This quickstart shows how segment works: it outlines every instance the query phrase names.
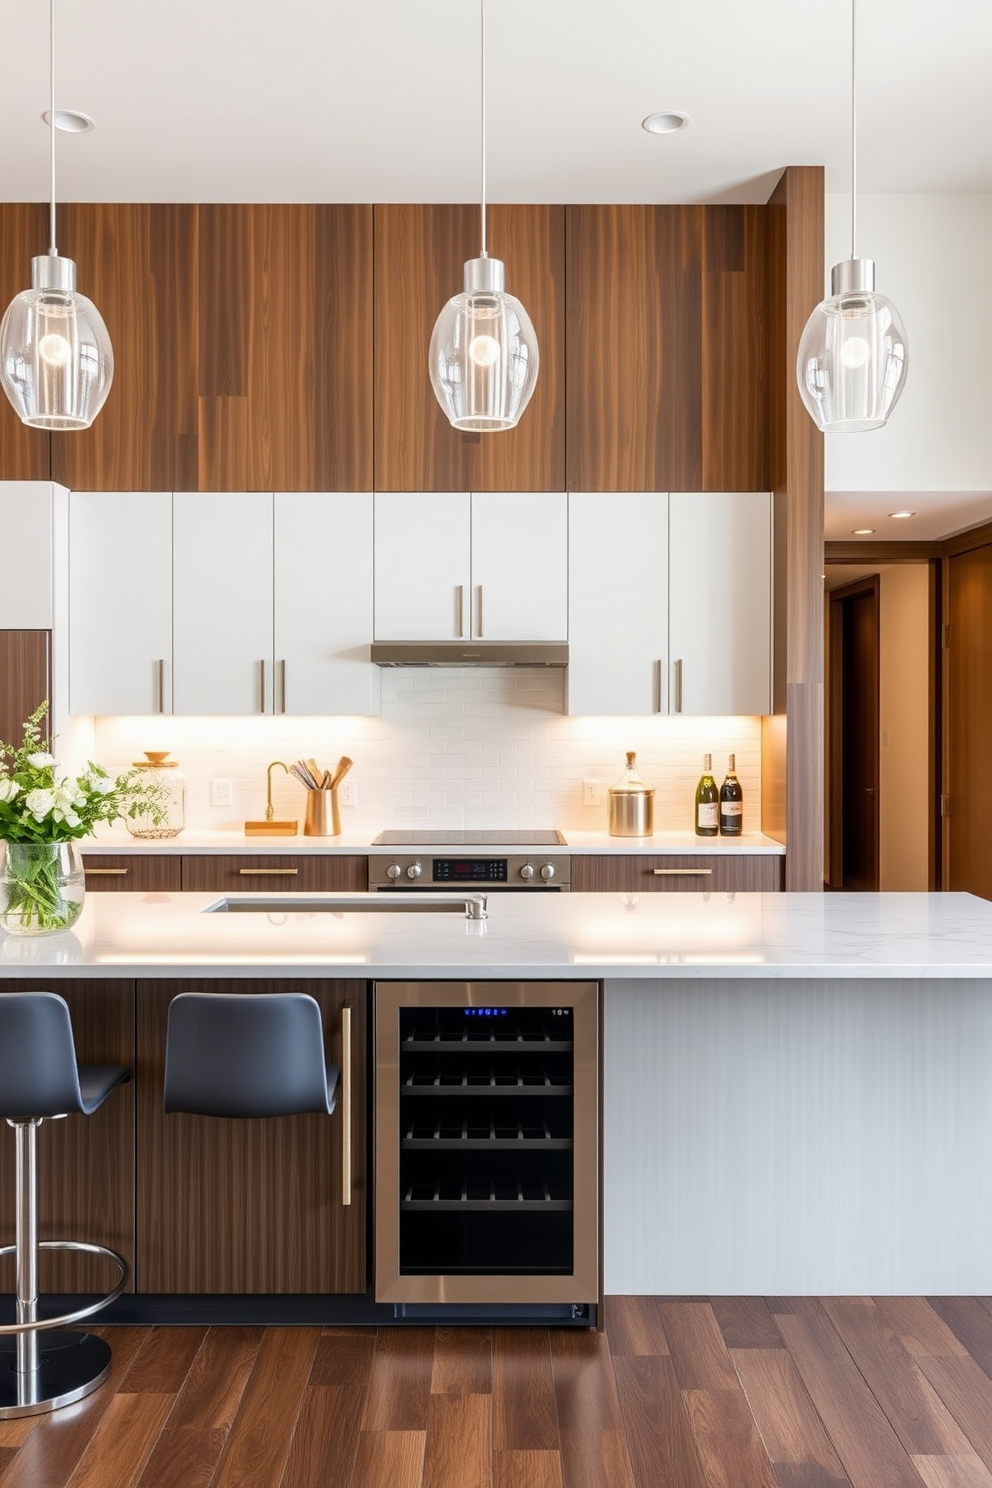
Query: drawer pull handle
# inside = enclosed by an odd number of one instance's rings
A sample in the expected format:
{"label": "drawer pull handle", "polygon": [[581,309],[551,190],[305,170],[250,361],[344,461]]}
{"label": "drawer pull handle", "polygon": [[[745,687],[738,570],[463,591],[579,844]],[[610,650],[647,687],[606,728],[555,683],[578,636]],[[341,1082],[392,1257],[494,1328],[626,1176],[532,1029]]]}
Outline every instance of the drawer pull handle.
{"label": "drawer pull handle", "polygon": [[241,876],[268,876],[272,875],[289,876],[295,876],[299,873],[299,869],[294,867],[250,868],[241,867],[238,871]]}
{"label": "drawer pull handle", "polygon": [[130,870],[126,867],[94,867],[86,866],[85,871],[86,875],[115,876],[126,876]]}
{"label": "drawer pull handle", "polygon": [[351,1098],[352,1076],[352,1008],[345,1005],[342,1009],[342,1060],[341,1083],[342,1125],[342,1206],[350,1206],[352,1201],[352,1119]]}
{"label": "drawer pull handle", "polygon": [[657,876],[682,876],[686,875],[699,876],[711,876],[713,871],[711,868],[689,867],[676,868],[668,867],[664,868],[654,868],[650,871]]}

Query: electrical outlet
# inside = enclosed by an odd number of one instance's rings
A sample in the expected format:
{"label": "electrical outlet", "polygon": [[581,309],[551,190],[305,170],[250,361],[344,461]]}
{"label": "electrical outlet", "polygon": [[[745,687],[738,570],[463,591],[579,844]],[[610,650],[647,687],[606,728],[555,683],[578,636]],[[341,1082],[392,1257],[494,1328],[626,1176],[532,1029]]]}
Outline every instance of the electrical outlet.
{"label": "electrical outlet", "polygon": [[583,804],[588,807],[600,806],[602,802],[602,781],[598,779],[584,779],[583,784]]}
{"label": "electrical outlet", "polygon": [[233,783],[230,779],[218,778],[212,778],[210,784],[210,802],[212,807],[231,807],[233,803]]}
{"label": "electrical outlet", "polygon": [[355,782],[351,780],[344,780],[339,787],[340,804],[344,807],[353,807],[357,806],[357,786]]}

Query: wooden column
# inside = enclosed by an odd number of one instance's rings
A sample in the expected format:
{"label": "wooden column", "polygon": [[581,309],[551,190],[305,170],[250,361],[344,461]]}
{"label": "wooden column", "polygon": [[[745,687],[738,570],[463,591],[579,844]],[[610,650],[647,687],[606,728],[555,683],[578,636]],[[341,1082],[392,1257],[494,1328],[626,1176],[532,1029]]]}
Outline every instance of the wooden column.
{"label": "wooden column", "polygon": [[[48,251],[48,218],[46,205],[39,203],[0,203],[0,320],[15,295],[31,287],[31,259]],[[6,396],[0,391],[0,480],[48,480],[51,476],[51,436],[47,431],[30,428],[22,423]]]}
{"label": "wooden column", "polygon": [[775,526],[775,687],[774,714],[762,722],[762,830],[787,845],[786,888],[794,892],[823,890],[823,667],[822,583],[824,508],[823,483],[823,439],[801,401],[795,377],[796,350],[807,318],[823,295],[824,175],[822,167],[789,167],[769,201],[769,333],[771,338],[769,396],[769,443]]}

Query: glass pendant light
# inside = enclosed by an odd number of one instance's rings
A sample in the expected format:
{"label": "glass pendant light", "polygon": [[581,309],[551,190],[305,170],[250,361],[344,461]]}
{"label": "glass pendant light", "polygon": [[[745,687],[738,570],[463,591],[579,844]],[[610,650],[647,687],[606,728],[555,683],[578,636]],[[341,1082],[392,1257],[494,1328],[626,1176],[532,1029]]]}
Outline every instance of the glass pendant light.
{"label": "glass pendant light", "polygon": [[55,231],[56,209],[55,170],[56,133],[55,78],[55,0],[50,0],[51,168],[50,241],[49,253],[32,258],[32,286],[14,297],[0,324],[0,384],[21,420],[29,426],[53,430],[83,429],[89,427],[105,402],[113,377],[114,366],[112,345],[102,317],[91,301],[76,292],[76,266],[73,260],[58,256]]}
{"label": "glass pendant light", "polygon": [[883,426],[902,392],[908,367],[907,339],[899,314],[890,301],[875,292],[875,263],[856,256],[856,47],[855,0],[851,3],[852,117],[852,257],[831,268],[831,297],[815,307],[802,334],[797,357],[797,377],[800,394],[810,415],[821,430],[859,433]]}
{"label": "glass pendant light", "polygon": [[447,302],[434,325],[429,354],[429,370],[435,394],[452,426],[462,431],[489,432],[514,428],[531,397],[538,377],[539,361],[537,338],[526,310],[516,298],[505,292],[505,263],[488,256],[486,246],[486,55],[485,0],[480,0],[482,153],[481,184],[481,256],[464,263],[464,291]]}

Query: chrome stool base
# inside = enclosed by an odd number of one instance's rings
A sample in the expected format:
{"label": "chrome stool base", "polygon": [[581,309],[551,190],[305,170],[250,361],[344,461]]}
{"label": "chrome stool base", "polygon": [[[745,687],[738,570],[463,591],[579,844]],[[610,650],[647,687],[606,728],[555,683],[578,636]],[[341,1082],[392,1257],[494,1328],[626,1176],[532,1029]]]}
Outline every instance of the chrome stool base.
{"label": "chrome stool base", "polygon": [[27,1375],[16,1372],[16,1343],[8,1339],[0,1340],[0,1420],[16,1418],[53,1411],[78,1401],[100,1386],[110,1375],[112,1358],[110,1345],[92,1333],[48,1330],[39,1335],[39,1368]]}

